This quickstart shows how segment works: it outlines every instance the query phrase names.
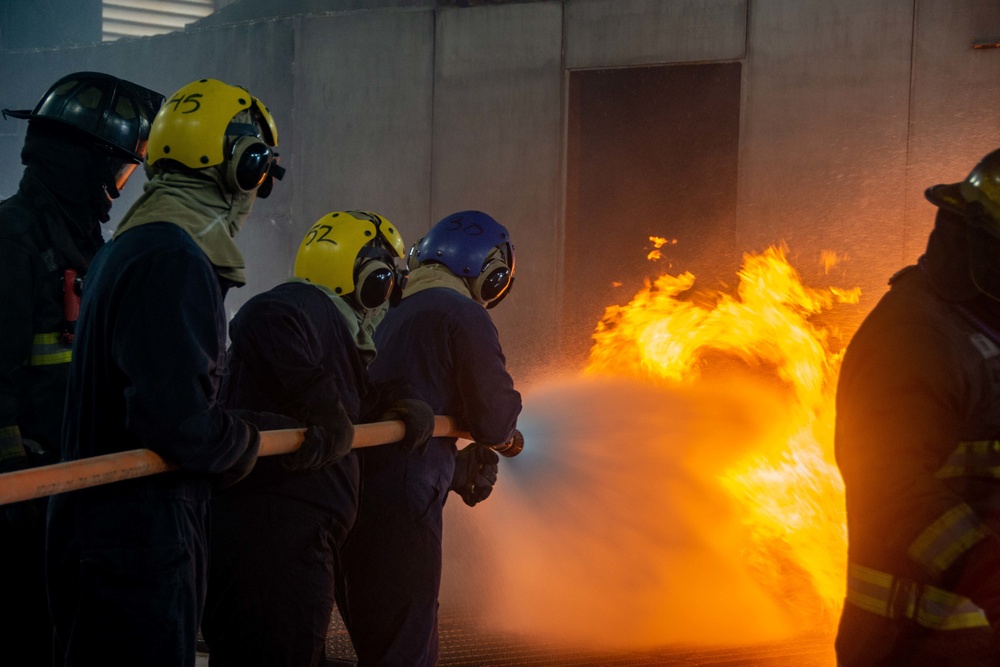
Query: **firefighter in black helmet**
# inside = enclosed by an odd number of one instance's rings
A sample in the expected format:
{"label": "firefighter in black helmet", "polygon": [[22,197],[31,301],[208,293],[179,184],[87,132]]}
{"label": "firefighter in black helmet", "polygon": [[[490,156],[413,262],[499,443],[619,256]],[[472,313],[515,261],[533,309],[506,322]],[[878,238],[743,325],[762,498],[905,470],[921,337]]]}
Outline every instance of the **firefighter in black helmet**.
{"label": "firefighter in black helmet", "polygon": [[847,348],[838,385],[835,446],[838,465],[845,483],[849,537],[848,589],[836,642],[837,657],[841,666],[978,667],[1000,664],[1000,328],[1000,153],[999,149],[985,156],[963,182],[929,187],[925,197],[939,209],[925,252],[916,265],[905,268],[890,278],[890,290],[867,317]]}
{"label": "firefighter in black helmet", "polygon": [[[113,201],[145,154],[150,125],[164,97],[159,93],[107,74],[82,71],[57,80],[31,111],[3,111],[4,116],[29,120],[21,157],[25,169],[16,194],[0,204],[0,390],[0,473],[57,462],[65,391],[81,281],[103,240],[100,223],[106,221]],[[51,626],[45,604],[43,571],[45,499],[0,508],[0,568],[4,573],[4,602],[0,607],[0,642],[23,655],[21,665],[51,665]]]}

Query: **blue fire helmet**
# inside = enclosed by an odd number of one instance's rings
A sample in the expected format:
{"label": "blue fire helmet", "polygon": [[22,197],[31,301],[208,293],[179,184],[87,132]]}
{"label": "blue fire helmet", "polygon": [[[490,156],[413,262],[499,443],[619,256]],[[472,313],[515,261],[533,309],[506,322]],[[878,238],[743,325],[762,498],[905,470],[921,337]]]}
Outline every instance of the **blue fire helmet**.
{"label": "blue fire helmet", "polygon": [[513,282],[515,265],[513,247],[508,229],[482,211],[469,210],[450,214],[435,224],[424,238],[419,241],[411,252],[411,259],[421,264],[437,262],[444,265],[456,276],[467,279],[474,298],[488,308],[495,306],[506,296]]}

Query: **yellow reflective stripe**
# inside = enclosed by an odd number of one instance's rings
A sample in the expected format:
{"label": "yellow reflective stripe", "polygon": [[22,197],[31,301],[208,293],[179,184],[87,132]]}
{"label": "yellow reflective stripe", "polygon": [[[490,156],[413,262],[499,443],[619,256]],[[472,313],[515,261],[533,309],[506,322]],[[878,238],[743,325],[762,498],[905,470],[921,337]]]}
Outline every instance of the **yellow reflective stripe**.
{"label": "yellow reflective stripe", "polygon": [[72,350],[61,343],[59,333],[36,334],[33,338],[33,342],[28,364],[32,366],[53,365],[57,364],[70,363],[72,356]]}
{"label": "yellow reflective stripe", "polygon": [[25,454],[18,425],[10,425],[8,426],[0,427],[0,461],[16,458],[23,458]]}
{"label": "yellow reflective stripe", "polygon": [[987,529],[969,505],[961,503],[947,512],[921,533],[908,549],[908,555],[915,561],[923,565],[932,575],[939,576],[973,545],[987,536]]}
{"label": "yellow reflective stripe", "polygon": [[934,474],[939,478],[950,478],[968,476],[1000,478],[1000,441],[996,440],[961,441],[949,457],[942,468]]}
{"label": "yellow reflective stripe", "polygon": [[[891,575],[850,562],[848,570],[847,602],[871,613],[888,618],[908,618],[925,627],[936,630],[949,630],[979,627],[990,627],[985,612],[969,599],[936,587],[898,580]],[[906,607],[902,609],[892,609],[893,602]],[[899,600],[892,600],[894,596]]]}

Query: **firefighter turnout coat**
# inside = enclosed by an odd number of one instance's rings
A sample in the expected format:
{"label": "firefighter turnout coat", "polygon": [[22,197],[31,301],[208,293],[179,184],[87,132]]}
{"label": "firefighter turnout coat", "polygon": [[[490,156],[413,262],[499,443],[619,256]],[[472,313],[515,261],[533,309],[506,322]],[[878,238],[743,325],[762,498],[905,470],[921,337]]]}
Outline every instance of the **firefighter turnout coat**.
{"label": "firefighter turnout coat", "polygon": [[846,486],[849,550],[847,595],[836,642],[838,660],[843,667],[866,665],[961,665],[965,667],[1000,664],[987,612],[1000,610],[1000,538],[1000,305],[945,276],[948,271],[966,276],[964,238],[953,244],[946,237],[959,231],[940,222],[919,265],[904,269],[892,278],[890,289],[862,324],[848,347],[841,370],[837,393],[836,458]]}

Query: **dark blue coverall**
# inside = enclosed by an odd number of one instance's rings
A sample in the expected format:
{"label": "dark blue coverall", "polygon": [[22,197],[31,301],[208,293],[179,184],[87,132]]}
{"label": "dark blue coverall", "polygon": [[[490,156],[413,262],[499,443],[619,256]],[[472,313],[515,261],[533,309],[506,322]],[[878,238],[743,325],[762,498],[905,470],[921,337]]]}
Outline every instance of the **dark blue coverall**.
{"label": "dark blue coverall", "polygon": [[225,358],[224,286],[204,253],[180,227],[169,223],[152,223],[129,230],[103,248],[95,258],[85,284],[70,373],[62,447],[64,461],[141,448],[151,449],[182,469],[52,496],[49,506],[47,564],[50,604],[56,629],[57,647],[67,666],[130,665],[176,667],[193,665],[207,576],[209,501],[216,473],[244,474],[255,458],[259,439],[257,428],[223,410],[217,399]]}
{"label": "dark blue coverall", "polygon": [[[423,456],[418,451],[408,455],[396,448],[377,447],[361,451],[362,497],[358,519],[343,551],[344,585],[337,599],[359,658],[359,667],[382,665],[418,667],[438,662],[438,601],[442,564],[442,512],[455,467],[455,438],[432,438]],[[497,331],[484,307],[450,288],[434,287],[409,295],[388,313],[374,335],[380,353],[371,368],[373,378],[386,381],[399,376],[405,378],[437,414],[457,417],[477,441],[489,444],[505,442],[513,435],[522,402],[506,369]]]}
{"label": "dark blue coverall", "polygon": [[[339,550],[357,515],[359,480],[358,457],[352,452],[332,466],[316,471],[285,471],[277,457],[262,457],[248,477],[213,498],[212,564],[203,628],[213,667],[259,665],[271,667],[321,665],[332,611]],[[333,430],[332,421],[341,403],[353,423],[374,421],[387,410],[393,396],[379,392],[369,381],[367,366],[343,317],[329,295],[307,283],[289,281],[249,300],[232,320],[229,368],[221,396],[227,407],[276,412]]]}

